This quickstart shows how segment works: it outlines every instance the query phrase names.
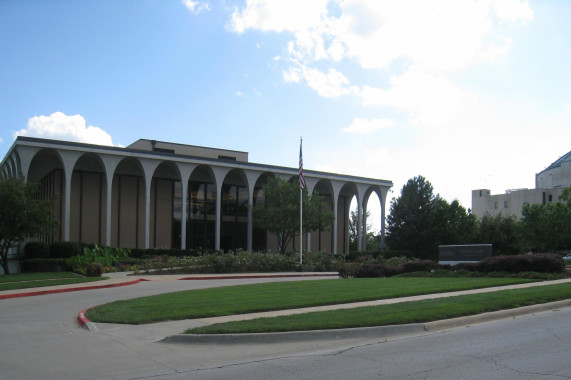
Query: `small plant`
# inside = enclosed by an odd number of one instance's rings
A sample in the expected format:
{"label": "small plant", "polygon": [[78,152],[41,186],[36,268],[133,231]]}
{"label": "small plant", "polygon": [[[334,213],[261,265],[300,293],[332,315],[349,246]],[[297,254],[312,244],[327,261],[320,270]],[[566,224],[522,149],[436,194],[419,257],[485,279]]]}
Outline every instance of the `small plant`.
{"label": "small plant", "polygon": [[82,255],[77,255],[70,258],[65,262],[75,271],[80,272],[86,272],[88,266],[93,263],[100,263],[103,271],[103,267],[110,267],[112,266],[121,259],[127,258],[129,255],[129,249],[102,247],[95,245],[94,248],[90,248],[86,247]]}
{"label": "small plant", "polygon": [[86,276],[89,277],[101,277],[101,276],[103,272],[103,266],[101,263],[97,262],[93,262],[85,267]]}

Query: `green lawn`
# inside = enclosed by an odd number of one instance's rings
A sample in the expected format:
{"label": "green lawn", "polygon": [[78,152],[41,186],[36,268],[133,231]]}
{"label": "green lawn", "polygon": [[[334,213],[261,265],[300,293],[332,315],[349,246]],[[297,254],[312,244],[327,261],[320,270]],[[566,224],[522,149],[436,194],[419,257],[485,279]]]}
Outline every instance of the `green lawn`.
{"label": "green lawn", "polygon": [[39,273],[20,273],[0,276],[0,291],[7,290],[34,288],[49,286],[61,285],[99,281],[108,278],[106,277],[98,277],[86,278],[71,272],[43,272]]}
{"label": "green lawn", "polygon": [[189,330],[186,332],[195,334],[272,332],[285,331],[298,331],[322,329],[330,329],[420,323],[519,307],[571,298],[571,283],[556,285],[550,285],[532,288],[501,291],[489,293],[451,297],[440,299],[401,303],[397,304],[320,312],[270,318],[261,318],[253,320],[222,323]]}
{"label": "green lawn", "polygon": [[375,278],[301,281],[269,283],[204,289],[172,293],[115,302],[90,309],[85,316],[92,321],[99,322],[136,324],[237,314],[335,304],[401,297],[414,295],[446,292],[528,282],[534,281],[527,279],[499,278]]}

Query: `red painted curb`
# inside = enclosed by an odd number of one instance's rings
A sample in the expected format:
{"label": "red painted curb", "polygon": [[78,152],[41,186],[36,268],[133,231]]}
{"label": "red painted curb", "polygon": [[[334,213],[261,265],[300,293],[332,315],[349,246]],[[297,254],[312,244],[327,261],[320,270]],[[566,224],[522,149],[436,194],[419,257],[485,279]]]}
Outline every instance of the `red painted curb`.
{"label": "red painted curb", "polygon": [[241,279],[264,278],[283,278],[306,277],[338,277],[338,274],[306,274],[308,275],[301,274],[281,275],[278,274],[274,275],[247,275],[241,276],[237,275],[217,276],[192,277],[182,278],[178,280],[206,280],[229,279]]}
{"label": "red painted curb", "polygon": [[96,285],[83,287],[79,287],[58,289],[43,290],[19,293],[0,295],[0,300],[6,299],[35,296],[50,294],[54,294],[61,293],[78,291],[98,289],[118,287],[122,286],[126,286],[136,284],[141,281],[149,281],[145,279],[138,279],[132,281],[121,283],[105,285]]}
{"label": "red painted curb", "polygon": [[85,313],[90,309],[88,308],[86,309],[81,311],[78,315],[77,320],[79,324],[81,327],[85,327],[88,322],[91,322],[85,317]]}

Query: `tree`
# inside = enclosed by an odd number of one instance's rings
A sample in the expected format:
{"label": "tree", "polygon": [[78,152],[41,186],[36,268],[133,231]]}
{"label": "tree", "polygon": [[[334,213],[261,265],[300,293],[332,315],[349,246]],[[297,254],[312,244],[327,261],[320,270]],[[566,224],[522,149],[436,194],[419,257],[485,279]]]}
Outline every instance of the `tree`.
{"label": "tree", "polygon": [[40,200],[35,197],[37,185],[27,183],[21,178],[10,177],[0,180],[0,261],[5,274],[9,274],[8,257],[10,249],[17,246],[28,238],[44,233],[51,234],[57,222],[52,216],[52,205],[51,200]]}
{"label": "tree", "polygon": [[[358,215],[355,211],[351,211],[350,215],[349,228],[349,251],[354,252],[358,250]],[[372,224],[367,224],[365,229],[366,233],[366,251],[379,251],[380,249],[379,237],[372,230]],[[368,220],[371,212],[367,211],[365,220]]]}
{"label": "tree", "polygon": [[571,248],[571,208],[568,204],[559,202],[543,205],[537,204],[529,205],[525,205],[522,211],[522,217],[520,224],[524,240],[528,244],[531,249],[540,251],[567,250]]}
{"label": "tree", "polygon": [[387,218],[387,230],[386,241],[388,246],[392,249],[405,250],[410,251],[420,256],[425,256],[431,249],[434,238],[431,233],[430,228],[433,206],[436,197],[433,193],[433,187],[424,177],[419,176],[408,180],[401,190],[401,197],[392,200],[389,214]]}
{"label": "tree", "polygon": [[503,216],[501,213],[495,216],[492,216],[488,214],[484,215],[479,221],[478,226],[478,235],[475,242],[482,244],[492,244],[494,255],[514,255],[522,253],[523,249],[517,221],[513,216]]}
{"label": "tree", "polygon": [[[298,183],[288,182],[278,178],[270,178],[263,187],[264,201],[253,208],[254,223],[257,228],[265,229],[269,232],[276,234],[278,241],[278,251],[284,252],[289,243],[299,234],[300,226],[300,192]],[[303,193],[303,228],[304,232],[320,230],[327,230],[333,221],[334,217],[333,212],[329,210],[324,199],[317,193],[310,197],[304,188]]]}
{"label": "tree", "polygon": [[456,199],[450,204],[438,195],[433,193],[433,186],[424,177],[420,176],[411,179],[403,186],[400,197],[393,200],[387,220],[387,232],[386,241],[391,249],[411,251],[416,257],[435,259],[437,256],[439,244],[461,244],[470,243],[474,240],[477,230],[476,217],[467,212]]}
{"label": "tree", "polygon": [[564,202],[570,207],[571,207],[571,186],[564,188],[561,195],[559,197],[559,201]]}

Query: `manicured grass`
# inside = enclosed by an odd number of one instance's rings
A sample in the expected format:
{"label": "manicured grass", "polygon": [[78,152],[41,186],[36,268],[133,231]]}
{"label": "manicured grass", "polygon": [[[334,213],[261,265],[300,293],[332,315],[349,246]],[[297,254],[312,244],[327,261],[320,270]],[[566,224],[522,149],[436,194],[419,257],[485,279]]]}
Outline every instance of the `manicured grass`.
{"label": "manicured grass", "polygon": [[62,285],[99,281],[107,278],[108,277],[90,278],[86,278],[71,272],[42,272],[40,273],[23,273],[6,275],[0,276],[0,291],[7,290],[34,288],[49,286]]}
{"label": "manicured grass", "polygon": [[253,320],[222,323],[189,330],[185,333],[200,334],[213,334],[297,331],[346,328],[420,323],[519,307],[571,298],[571,282],[566,284],[552,285],[522,289],[508,290],[489,293],[451,297],[440,299],[401,303],[397,304],[320,312],[270,318],[261,318]]}
{"label": "manicured grass", "polygon": [[179,292],[115,302],[90,309],[85,316],[92,321],[97,322],[136,324],[248,313],[363,301],[392,298],[423,294],[437,293],[529,282],[534,281],[528,279],[496,278],[403,278],[373,278],[280,282],[205,289]]}

